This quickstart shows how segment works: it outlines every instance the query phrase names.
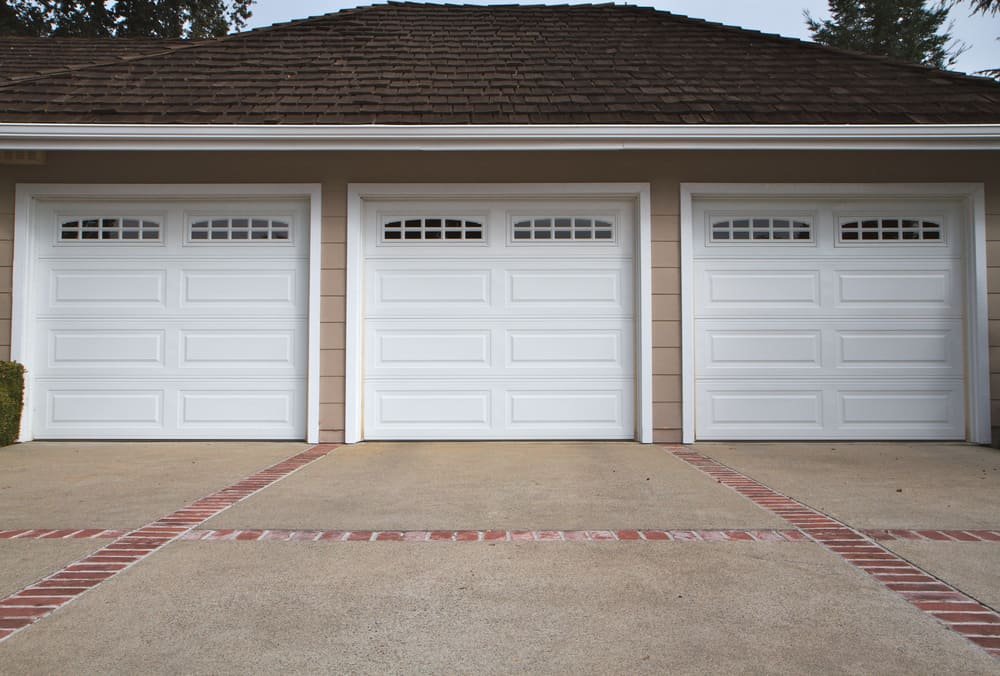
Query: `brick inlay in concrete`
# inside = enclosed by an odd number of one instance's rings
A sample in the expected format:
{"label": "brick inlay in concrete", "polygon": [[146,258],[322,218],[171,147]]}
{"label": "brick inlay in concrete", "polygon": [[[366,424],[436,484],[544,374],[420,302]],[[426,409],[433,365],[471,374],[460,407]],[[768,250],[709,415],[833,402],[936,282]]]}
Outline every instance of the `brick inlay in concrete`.
{"label": "brick inlay in concrete", "polygon": [[[822,545],[852,565],[868,574],[950,628],[995,657],[1000,658],[1000,613],[971,597],[878,544],[875,537],[853,528],[827,515],[776,491],[757,481],[715,460],[684,447],[670,447],[667,451],[697,468],[721,484],[729,487],[761,507],[781,517],[804,532],[809,539]],[[875,531],[893,537],[948,541],[952,542],[986,540],[991,538],[973,534],[992,534],[996,531],[890,531]],[[968,533],[968,537],[953,537],[953,533]]]}
{"label": "brick inlay in concrete", "polygon": [[71,539],[114,539],[122,537],[130,531],[124,530],[82,529],[19,529],[15,530],[0,530],[0,540],[8,540]]}
{"label": "brick inlay in concrete", "polygon": [[[123,534],[109,544],[18,592],[0,600],[0,641],[31,625],[74,600],[79,596],[155,553],[171,542],[233,505],[249,497],[331,452],[336,445],[318,445],[254,474],[239,482],[212,494],[140,528]],[[65,537],[87,531],[48,531],[36,529],[11,535],[5,539]],[[95,531],[95,535],[107,531]],[[9,534],[17,531],[2,531]]]}
{"label": "brick inlay in concrete", "polygon": [[290,542],[519,542],[523,541],[540,542],[662,542],[666,541],[687,542],[790,542],[808,541],[806,535],[798,530],[652,530],[548,530],[470,530],[448,531],[356,531],[334,530],[220,529],[216,530],[191,530],[181,536],[181,540],[245,542],[275,541]]}
{"label": "brick inlay in concrete", "polygon": [[860,532],[874,540],[881,541],[907,540],[920,541],[969,542],[1000,542],[1000,530],[915,530],[893,529],[867,529]]}

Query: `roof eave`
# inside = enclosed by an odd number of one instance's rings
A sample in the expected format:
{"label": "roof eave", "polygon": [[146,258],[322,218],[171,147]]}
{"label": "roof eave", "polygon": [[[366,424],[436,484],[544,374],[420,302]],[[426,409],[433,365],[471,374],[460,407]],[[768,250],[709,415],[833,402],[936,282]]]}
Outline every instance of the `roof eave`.
{"label": "roof eave", "polygon": [[171,150],[175,151],[256,150],[415,150],[438,151],[504,150],[743,149],[798,150],[1000,150],[1000,124],[826,125],[287,125],[221,125],[0,123],[0,150]]}

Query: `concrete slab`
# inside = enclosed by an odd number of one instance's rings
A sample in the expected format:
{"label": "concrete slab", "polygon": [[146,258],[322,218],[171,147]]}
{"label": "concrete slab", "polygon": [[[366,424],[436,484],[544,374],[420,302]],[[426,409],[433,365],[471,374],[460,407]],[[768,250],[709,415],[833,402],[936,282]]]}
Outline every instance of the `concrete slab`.
{"label": "concrete slab", "polygon": [[107,544],[109,540],[1,540],[0,545],[0,599],[22,589],[32,583],[57,571]]}
{"label": "concrete slab", "polygon": [[0,449],[0,528],[99,528],[116,529],[138,527],[177,509],[207,494],[237,481],[255,471],[292,455],[309,446],[300,443],[242,442],[32,442]]}
{"label": "concrete slab", "polygon": [[894,540],[880,543],[887,548],[994,609],[1000,609],[1000,543],[984,542],[957,543],[922,541]]}
{"label": "concrete slab", "polygon": [[178,543],[5,643],[1,670],[10,673],[148,673],[225,674],[260,673],[746,673],[1000,673],[999,663],[896,596],[812,544],[555,544],[535,543],[499,545]]}
{"label": "concrete slab", "polygon": [[859,528],[991,529],[1000,526],[1000,450],[961,443],[700,443],[695,445],[696,450],[724,463],[777,490]]}
{"label": "concrete slab", "polygon": [[369,443],[343,447],[258,496],[239,504],[206,524],[207,528],[298,528],[366,530],[479,529],[501,528],[518,529],[717,528],[768,528],[788,525],[655,446],[623,442],[409,443]]}

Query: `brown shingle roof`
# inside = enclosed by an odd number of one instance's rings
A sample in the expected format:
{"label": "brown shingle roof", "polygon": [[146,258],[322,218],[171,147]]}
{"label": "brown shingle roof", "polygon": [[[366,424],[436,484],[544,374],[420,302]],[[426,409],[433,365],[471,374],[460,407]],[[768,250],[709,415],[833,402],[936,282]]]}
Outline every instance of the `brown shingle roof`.
{"label": "brown shingle roof", "polygon": [[991,81],[835,50],[800,41],[728,27],[645,8],[616,5],[534,6],[475,6],[402,3],[359,8],[174,48],[153,55],[9,82],[0,87],[0,122],[284,124],[841,124],[1000,123],[1000,86]]}
{"label": "brown shingle roof", "polygon": [[184,40],[169,40],[146,38],[38,38],[14,36],[0,36],[0,82],[16,78],[35,76],[119,60],[163,52],[175,47],[191,43]]}

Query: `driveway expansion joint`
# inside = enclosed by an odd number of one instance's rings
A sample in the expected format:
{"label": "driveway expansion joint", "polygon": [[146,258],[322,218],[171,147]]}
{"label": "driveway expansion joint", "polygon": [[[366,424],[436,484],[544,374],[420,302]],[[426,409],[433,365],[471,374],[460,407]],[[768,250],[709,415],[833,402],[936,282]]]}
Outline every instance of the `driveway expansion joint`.
{"label": "driveway expansion joint", "polygon": [[[782,518],[798,528],[812,541],[816,542],[898,594],[922,611],[930,615],[994,657],[1000,660],[1000,613],[879,544],[874,536],[853,528],[836,519],[775,490],[739,471],[689,448],[664,446],[667,451],[766,510]],[[890,531],[873,531],[893,537],[898,533],[915,533],[924,539],[938,539],[933,534],[956,533],[960,531]],[[942,541],[973,541],[945,536]],[[997,531],[972,531],[992,534]]]}
{"label": "driveway expansion joint", "polygon": [[[19,591],[0,600],[0,643],[72,602],[88,591],[144,560],[233,505],[254,495],[333,451],[338,446],[321,443],[262,470],[234,484],[217,491],[142,527],[124,533],[108,544]],[[60,532],[35,529],[21,532],[7,530],[2,533],[18,533],[4,539],[46,539],[46,534],[54,540]],[[75,531],[67,531],[67,538]]]}

